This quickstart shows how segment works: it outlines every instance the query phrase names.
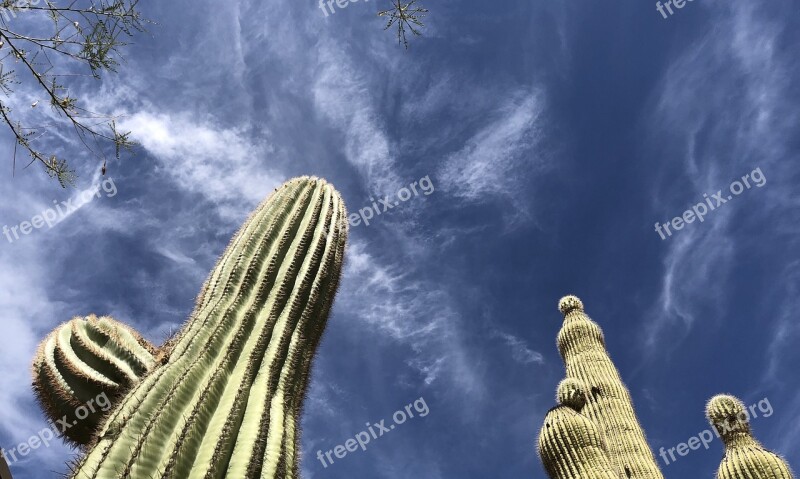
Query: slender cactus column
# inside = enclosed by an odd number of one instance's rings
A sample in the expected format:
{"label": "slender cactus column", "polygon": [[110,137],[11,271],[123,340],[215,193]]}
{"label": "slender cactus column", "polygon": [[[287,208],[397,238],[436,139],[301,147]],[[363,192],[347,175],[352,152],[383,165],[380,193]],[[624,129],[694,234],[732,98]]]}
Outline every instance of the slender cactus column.
{"label": "slender cactus column", "polygon": [[717,479],[793,479],[794,477],[787,463],[778,455],[764,448],[752,435],[748,417],[744,404],[737,398],[727,395],[719,395],[711,399],[707,406],[706,414],[712,426],[716,428],[725,445],[725,454],[717,473]]}
{"label": "slender cactus column", "polygon": [[559,308],[564,316],[564,323],[557,340],[558,347],[565,364],[567,377],[581,380],[588,389],[588,402],[582,411],[583,415],[594,421],[607,443],[609,457],[621,478],[650,479],[664,479],[636,416],[630,395],[607,352],[601,328],[585,314],[582,302],[576,296],[566,296],[559,301]]}
{"label": "slender cactus column", "polygon": [[346,210],[338,192],[323,180],[305,177],[289,181],[264,201],[237,233],[209,277],[198,298],[196,308],[160,366],[128,394],[103,427],[97,442],[73,474],[74,479],[223,479],[286,479],[298,477],[298,422],[313,356],[323,331],[338,286],[347,234]]}

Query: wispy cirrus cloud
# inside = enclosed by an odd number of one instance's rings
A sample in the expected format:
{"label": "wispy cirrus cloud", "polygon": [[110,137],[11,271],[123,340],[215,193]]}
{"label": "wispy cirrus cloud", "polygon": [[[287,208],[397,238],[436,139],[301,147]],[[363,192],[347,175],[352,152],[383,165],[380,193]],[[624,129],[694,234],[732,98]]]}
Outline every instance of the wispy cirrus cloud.
{"label": "wispy cirrus cloud", "polygon": [[767,365],[763,382],[772,387],[785,388],[785,381],[783,375],[794,368],[797,356],[796,345],[800,337],[800,324],[797,317],[797,312],[800,308],[800,261],[795,260],[788,263],[783,271],[778,272],[777,277],[781,278],[780,282],[773,286],[772,294],[765,298],[766,305],[774,308],[775,316],[774,323],[771,333],[772,337],[767,349]]}
{"label": "wispy cirrus cloud", "polygon": [[243,208],[260,201],[285,178],[265,161],[272,152],[271,146],[262,141],[254,140],[243,127],[223,127],[210,118],[204,121],[193,119],[189,113],[154,112],[143,110],[125,117],[120,123],[121,128],[135,132],[141,144],[159,164],[162,172],[186,192],[200,194],[217,205],[224,216],[240,217]]}
{"label": "wispy cirrus cloud", "polygon": [[[31,386],[31,365],[38,343],[49,330],[54,318],[69,319],[64,317],[62,312],[65,305],[51,294],[55,291],[50,275],[52,266],[40,260],[48,231],[38,231],[38,236],[33,235],[21,238],[13,244],[6,243],[5,238],[1,238],[0,257],[0,301],[3,311],[3,343],[0,349],[0,375],[3,385],[0,389],[0,437],[4,438],[0,448],[7,450],[16,449],[19,444],[49,425],[38,412]],[[31,457],[18,456],[19,464],[33,464],[56,461],[67,454],[68,448],[57,441],[52,447],[42,451]],[[0,208],[1,217],[8,218],[6,205]]]}
{"label": "wispy cirrus cloud", "polygon": [[357,322],[350,327],[365,325],[375,329],[381,336],[409,348],[414,354],[407,359],[407,365],[416,370],[425,385],[430,385],[437,381],[442,381],[463,391],[473,393],[477,399],[484,394],[482,382],[471,366],[461,333],[460,320],[451,304],[451,299],[446,291],[429,282],[412,265],[413,261],[396,264],[381,261],[368,251],[363,243],[353,242],[348,250],[348,259],[339,307]]}
{"label": "wispy cirrus cloud", "polygon": [[544,364],[544,356],[540,353],[529,348],[525,341],[518,337],[506,332],[495,330],[491,335],[501,339],[511,351],[512,358],[519,363],[525,365],[533,363]]}
{"label": "wispy cirrus cloud", "polygon": [[320,46],[320,62],[317,66],[318,72],[312,88],[315,109],[331,122],[333,128],[342,134],[342,149],[346,158],[355,168],[362,177],[369,190],[383,194],[389,194],[395,191],[402,182],[396,173],[391,143],[383,124],[383,120],[372,100],[370,76],[358,68],[346,54],[333,43],[327,43]]}
{"label": "wispy cirrus cloud", "polygon": [[498,109],[489,114],[490,119],[468,140],[462,149],[450,155],[443,164],[438,174],[444,189],[453,196],[468,202],[482,202],[500,198],[514,205],[519,213],[526,214],[526,208],[516,199],[524,180],[532,171],[539,172],[548,167],[550,159],[546,153],[536,149],[544,135],[544,119],[545,97],[543,91],[531,90],[520,90],[512,93]]}
{"label": "wispy cirrus cloud", "polygon": [[[797,216],[798,195],[795,189],[781,180],[798,173],[797,162],[789,161],[791,138],[798,125],[798,113],[786,101],[792,94],[789,81],[796,72],[796,66],[787,52],[778,47],[784,30],[780,25],[750,4],[714,3],[712,9],[717,27],[685,47],[672,62],[661,81],[648,129],[654,133],[647,148],[664,150],[656,158],[668,162],[667,154],[680,158],[683,166],[681,174],[662,178],[656,189],[654,210],[662,214],[666,205],[687,205],[693,199],[725,187],[734,179],[760,166],[769,182],[763,190],[723,210],[715,211],[714,217],[681,232],[667,242],[661,291],[651,320],[646,326],[647,344],[652,344],[661,333],[679,325],[683,335],[690,330],[701,306],[723,311],[729,294],[729,274],[737,251],[742,247],[730,232],[734,224],[743,225],[754,217]],[[717,78],[713,88],[702,88],[709,78]]]}

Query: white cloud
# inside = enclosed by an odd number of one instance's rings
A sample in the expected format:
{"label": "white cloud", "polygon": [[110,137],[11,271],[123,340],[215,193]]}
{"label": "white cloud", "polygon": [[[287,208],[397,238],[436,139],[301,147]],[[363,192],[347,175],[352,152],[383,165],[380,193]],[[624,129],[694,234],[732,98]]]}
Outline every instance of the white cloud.
{"label": "white cloud", "polygon": [[346,158],[362,176],[370,191],[385,194],[393,193],[402,184],[394,170],[394,159],[391,152],[391,145],[376,107],[371,102],[369,77],[354,66],[352,61],[339,47],[336,42],[328,42],[320,46],[318,71],[312,89],[315,107],[343,136],[341,143]]}
{"label": "white cloud", "polygon": [[384,337],[409,348],[414,354],[407,359],[407,364],[418,372],[427,386],[441,379],[455,385],[461,391],[474,393],[478,399],[483,395],[481,380],[476,375],[462,340],[459,319],[451,305],[451,299],[446,292],[419,277],[413,261],[407,261],[402,265],[381,263],[376,257],[367,252],[363,243],[351,242],[347,253],[348,257],[338,306],[345,317],[352,317],[380,332]]}
{"label": "white cloud", "polygon": [[491,120],[467,142],[464,148],[448,157],[437,177],[441,179],[444,188],[452,195],[470,201],[484,202],[497,197],[504,198],[515,204],[519,209],[524,207],[515,202],[515,197],[518,193],[527,172],[531,169],[539,170],[547,165],[549,159],[540,152],[533,152],[534,147],[542,140],[542,117],[544,105],[544,96],[540,91],[525,92],[513,93],[502,107],[491,115]]}
{"label": "white cloud", "polygon": [[228,217],[241,217],[242,210],[250,208],[262,200],[285,179],[266,162],[272,149],[268,144],[251,140],[243,128],[227,128],[217,125],[213,120],[199,121],[193,118],[187,113],[176,113],[140,111],[127,117],[120,121],[120,129],[136,131],[136,138],[149,153],[158,160],[162,172],[173,179],[179,187],[188,192],[200,194],[218,206],[222,215]]}
{"label": "white cloud", "polygon": [[[661,292],[646,328],[647,344],[652,345],[665,329],[682,324],[681,330],[685,335],[691,328],[701,304],[722,311],[731,285],[728,277],[738,245],[730,231],[734,223],[743,217],[742,212],[758,211],[762,217],[796,215],[797,190],[783,187],[775,179],[798,174],[797,162],[786,161],[790,143],[798,124],[798,113],[785,99],[792,96],[787,84],[795,69],[793,59],[779,52],[776,47],[782,32],[781,26],[765,16],[755,4],[714,3],[715,27],[686,48],[671,64],[661,81],[649,127],[653,134],[648,147],[656,158],[668,162],[659,151],[682,155],[685,174],[670,178],[655,188],[654,209],[660,214],[677,216],[681,211],[664,211],[665,198],[674,199],[678,191],[683,202],[669,201],[669,205],[699,202],[704,194],[727,188],[731,181],[757,167],[761,168],[768,181],[764,188],[749,192],[708,215],[704,223],[691,225],[663,242],[668,251],[665,258]],[[709,77],[718,80],[712,85],[707,84]]]}
{"label": "white cloud", "polygon": [[[48,276],[49,266],[41,260],[40,243],[33,237],[25,237],[10,245],[5,243],[0,250],[0,302],[3,311],[2,328],[3,341],[0,350],[0,375],[3,385],[0,389],[0,428],[16,442],[0,445],[8,451],[48,426],[43,417],[38,414],[31,387],[31,364],[39,341],[50,329],[62,306],[50,298]],[[57,457],[64,457],[66,448],[56,440],[50,448],[39,449],[24,458],[25,462],[44,463]]]}
{"label": "white cloud", "polygon": [[[786,367],[793,368],[794,364],[785,360],[796,348],[797,343],[800,339],[800,323],[797,318],[797,312],[800,307],[800,259],[787,263],[785,271],[777,272],[779,277],[785,278],[775,288],[774,297],[779,298],[778,311],[778,316],[772,331],[772,339],[767,350],[768,363],[765,375],[765,380],[771,387],[781,387],[785,385],[785,379],[779,375]],[[800,435],[800,421],[796,433]]]}
{"label": "white cloud", "polygon": [[645,323],[647,351],[656,352],[657,348],[653,348],[659,341],[660,335],[665,329],[679,325],[685,334],[692,326],[695,320],[694,306],[699,298],[713,301],[718,308],[723,308],[718,299],[725,295],[727,282],[718,280],[727,276],[735,252],[733,240],[727,236],[724,230],[726,213],[721,211],[717,213],[720,217],[691,229],[686,228],[677,235],[669,239],[672,243],[664,261],[664,270],[660,294],[656,308],[656,313],[649,322]]}
{"label": "white cloud", "polygon": [[513,359],[519,363],[525,365],[533,363],[544,364],[544,356],[540,353],[529,348],[525,341],[511,334],[496,330],[492,332],[492,336],[500,338],[510,348]]}

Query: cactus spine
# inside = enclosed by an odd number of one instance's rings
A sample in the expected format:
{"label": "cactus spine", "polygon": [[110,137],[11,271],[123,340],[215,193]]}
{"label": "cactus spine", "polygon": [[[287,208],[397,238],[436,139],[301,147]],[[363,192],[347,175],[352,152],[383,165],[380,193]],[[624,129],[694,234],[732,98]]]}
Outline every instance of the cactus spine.
{"label": "cactus spine", "polygon": [[549,411],[540,434],[538,444],[539,455],[549,476],[554,479],[619,479],[619,475],[615,470],[609,458],[605,441],[592,420],[580,414],[587,402],[586,389],[580,380],[567,378],[559,384],[557,392],[557,401],[559,405]]}
{"label": "cactus spine", "polygon": [[347,233],[346,211],[338,193],[323,180],[305,177],[287,182],[262,203],[238,232],[208,278],[197,300],[196,308],[174,344],[165,364],[151,373],[128,394],[103,427],[94,446],[76,468],[74,479],[158,478],[262,478],[298,478],[298,422],[312,359],[326,322],[339,281]]}
{"label": "cactus spine", "polygon": [[706,413],[709,421],[719,434],[725,444],[725,454],[717,473],[717,479],[794,479],[787,463],[778,455],[765,449],[752,435],[749,423],[749,417],[744,405],[739,399],[728,395],[718,395],[711,399],[707,406]]}
{"label": "cactus spine", "polygon": [[579,379],[586,385],[589,397],[582,414],[594,422],[607,443],[609,457],[620,477],[642,479],[663,479],[635,413],[630,395],[606,350],[602,329],[585,314],[582,302],[576,296],[566,296],[559,301],[559,309],[564,316],[564,322],[557,340],[558,348],[565,363],[567,378]]}
{"label": "cactus spine", "polygon": [[[105,413],[99,409],[108,409],[112,402],[122,396],[154,366],[155,348],[132,329],[108,317],[97,317],[92,315],[85,318],[77,317],[56,329],[42,341],[33,362],[33,385],[38,401],[51,421],[65,420],[70,427],[61,426],[66,439],[76,445],[87,445],[99,427]],[[108,401],[107,405],[93,404],[101,399]]]}

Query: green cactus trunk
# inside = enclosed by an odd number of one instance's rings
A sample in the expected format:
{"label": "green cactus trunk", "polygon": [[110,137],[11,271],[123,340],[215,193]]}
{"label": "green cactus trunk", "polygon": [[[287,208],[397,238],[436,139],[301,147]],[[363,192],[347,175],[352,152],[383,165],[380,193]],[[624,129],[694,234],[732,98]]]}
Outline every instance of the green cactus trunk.
{"label": "green cactus trunk", "polygon": [[261,204],[232,240],[198,296],[196,308],[161,366],[133,389],[106,423],[96,443],[74,471],[74,479],[161,478],[260,478],[281,479],[298,477],[298,423],[312,359],[325,325],[339,281],[347,233],[346,211],[338,193],[322,179],[302,178],[288,182]]}
{"label": "green cactus trunk", "polygon": [[100,426],[108,407],[127,392],[155,365],[155,348],[132,329],[110,318],[91,315],[85,318],[76,318],[58,327],[42,341],[33,362],[33,384],[35,395],[50,421],[62,421],[65,439],[75,445],[85,445],[90,443]]}
{"label": "green cactus trunk", "polygon": [[588,401],[581,414],[594,421],[608,445],[608,454],[620,477],[639,479],[664,479],[657,465],[635,413],[630,395],[606,350],[602,330],[585,314],[582,303],[577,297],[567,296],[560,301],[559,308],[564,316],[563,326],[558,336],[558,347],[566,366],[566,377],[583,381],[587,388]]}

